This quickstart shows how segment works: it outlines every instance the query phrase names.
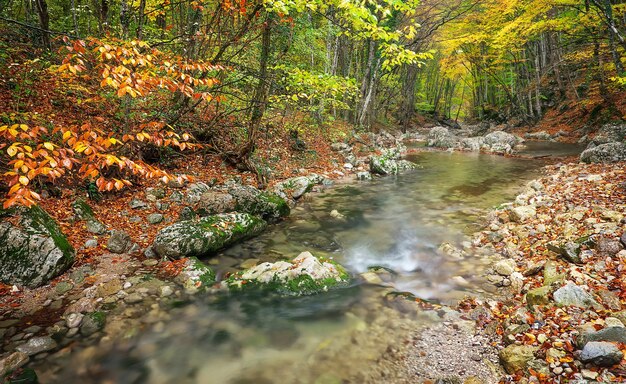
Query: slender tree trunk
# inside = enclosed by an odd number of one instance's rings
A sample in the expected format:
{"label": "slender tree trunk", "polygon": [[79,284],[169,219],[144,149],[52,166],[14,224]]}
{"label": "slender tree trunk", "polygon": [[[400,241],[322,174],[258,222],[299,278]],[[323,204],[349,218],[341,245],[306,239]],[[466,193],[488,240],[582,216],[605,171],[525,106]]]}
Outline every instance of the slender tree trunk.
{"label": "slender tree trunk", "polygon": [[399,115],[399,122],[403,133],[406,133],[410,125],[415,112],[415,92],[416,80],[418,69],[417,65],[405,65],[405,77],[402,83],[401,100]]}
{"label": "slender tree trunk", "polygon": [[39,17],[40,25],[42,29],[41,34],[41,40],[42,44],[45,49],[50,50],[51,46],[49,28],[49,16],[47,4],[45,0],[35,0],[38,17]]}
{"label": "slender tree trunk", "polygon": [[145,17],[144,12],[145,14],[146,0],[140,0],[140,3],[138,13],[138,24],[137,28],[136,35],[139,40],[143,39],[143,29]]}

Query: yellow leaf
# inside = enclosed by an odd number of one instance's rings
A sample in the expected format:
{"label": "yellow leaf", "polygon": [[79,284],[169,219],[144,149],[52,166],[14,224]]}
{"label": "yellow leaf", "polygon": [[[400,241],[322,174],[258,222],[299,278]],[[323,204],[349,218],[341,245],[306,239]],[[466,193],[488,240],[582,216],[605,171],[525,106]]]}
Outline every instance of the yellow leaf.
{"label": "yellow leaf", "polygon": [[63,134],[63,140],[67,140],[71,135],[71,131],[65,131]]}
{"label": "yellow leaf", "polygon": [[55,149],[54,148],[53,144],[49,142],[45,142],[43,145],[46,149],[51,150],[51,151]]}
{"label": "yellow leaf", "polygon": [[20,124],[20,126],[19,126],[23,131],[27,131],[28,130],[28,126],[25,124]]}
{"label": "yellow leaf", "polygon": [[17,153],[17,148],[13,146],[12,146],[7,149],[7,152],[11,158],[12,157],[16,155],[15,154]]}
{"label": "yellow leaf", "polygon": [[20,184],[24,185],[24,186],[28,185],[29,181],[30,181],[28,177],[24,176],[20,176],[19,179]]}

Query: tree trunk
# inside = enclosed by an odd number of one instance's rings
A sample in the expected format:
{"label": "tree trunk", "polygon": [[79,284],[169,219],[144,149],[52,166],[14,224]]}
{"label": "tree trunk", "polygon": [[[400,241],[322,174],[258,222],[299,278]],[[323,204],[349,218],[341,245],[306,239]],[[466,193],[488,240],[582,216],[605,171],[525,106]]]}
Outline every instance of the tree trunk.
{"label": "tree trunk", "polygon": [[143,38],[143,29],[145,17],[144,12],[145,14],[146,0],[141,0],[140,3],[138,13],[138,24],[136,32],[137,39],[142,40]]}
{"label": "tree trunk", "polygon": [[47,4],[45,0],[36,0],[36,7],[42,31],[41,32],[41,40],[43,47],[47,50],[51,49],[50,37],[49,28],[49,16]]}
{"label": "tree trunk", "polygon": [[399,114],[399,122],[403,133],[406,133],[410,125],[415,112],[415,92],[416,80],[418,69],[417,65],[405,65],[405,78],[402,84],[401,103]]}

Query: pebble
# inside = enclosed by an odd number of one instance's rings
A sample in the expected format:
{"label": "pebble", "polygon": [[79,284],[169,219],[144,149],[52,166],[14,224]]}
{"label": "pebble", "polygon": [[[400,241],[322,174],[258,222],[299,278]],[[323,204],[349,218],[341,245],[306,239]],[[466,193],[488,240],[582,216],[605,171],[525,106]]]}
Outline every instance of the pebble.
{"label": "pebble", "polygon": [[128,304],[134,304],[143,301],[143,297],[140,294],[136,293],[132,293],[124,297],[124,302],[126,302]]}
{"label": "pebble", "polygon": [[129,282],[125,282],[123,285],[123,289],[129,289],[132,285],[133,284]]}
{"label": "pebble", "polygon": [[172,287],[168,285],[167,285],[160,287],[160,294],[162,297],[166,297],[170,296],[174,293]]}
{"label": "pebble", "polygon": [[559,366],[559,367],[554,368],[553,371],[556,375],[559,375],[564,372],[562,371],[564,370],[563,368]]}
{"label": "pebble", "polygon": [[79,313],[70,313],[66,318],[66,326],[69,328],[77,328],[81,323],[84,316],[83,314]]}

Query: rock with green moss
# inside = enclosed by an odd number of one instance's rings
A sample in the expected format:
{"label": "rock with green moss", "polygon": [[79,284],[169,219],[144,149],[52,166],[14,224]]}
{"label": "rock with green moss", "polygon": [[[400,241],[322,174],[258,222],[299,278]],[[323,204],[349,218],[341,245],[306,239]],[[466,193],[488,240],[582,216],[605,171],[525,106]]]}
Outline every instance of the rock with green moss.
{"label": "rock with green moss", "polygon": [[226,213],[202,218],[196,221],[192,220],[180,221],[163,229],[157,233],[152,249],[158,256],[173,259],[179,259],[185,257],[208,255],[242,240],[258,235],[266,228],[267,223],[257,216],[245,213]]}
{"label": "rock with green moss", "polygon": [[233,196],[236,202],[235,207],[238,212],[245,212],[253,215],[260,216],[265,220],[274,221],[289,215],[290,209],[286,201],[279,196],[273,193],[265,192],[261,191],[256,188],[233,183],[228,186],[228,193]]}
{"label": "rock with green moss", "polygon": [[320,184],[324,181],[324,177],[316,174],[313,174],[305,176],[301,176],[288,179],[275,185],[274,189],[274,193],[284,199],[293,198],[291,199],[297,200],[305,194],[311,191],[311,190],[315,185]]}
{"label": "rock with green moss", "polygon": [[266,262],[241,272],[232,275],[222,282],[223,286],[235,291],[263,290],[276,292],[282,295],[294,296],[309,295],[348,285],[350,281],[350,276],[342,266],[330,260],[319,259],[308,252],[303,252],[291,261],[280,261],[273,263]]}
{"label": "rock with green moss", "polygon": [[370,171],[372,174],[387,175],[395,175],[401,172],[418,168],[417,165],[409,161],[403,160],[399,160],[399,151],[392,149],[384,151],[380,156],[372,156],[370,159]]}
{"label": "rock with green moss", "polygon": [[11,214],[19,216],[18,225],[14,225],[7,221],[0,222],[0,281],[9,284],[16,284],[31,287],[37,287],[45,284],[51,279],[62,273],[72,265],[74,261],[75,252],[56,222],[41,207],[36,207],[15,209],[8,212],[3,212],[4,217]]}
{"label": "rock with green moss", "polygon": [[88,231],[95,234],[101,235],[106,233],[107,229],[105,225],[96,219],[95,215],[91,207],[82,199],[77,199],[72,205],[72,206],[76,219],[81,220],[86,222],[86,226]]}
{"label": "rock with green moss", "polygon": [[184,267],[180,274],[176,277],[176,281],[182,285],[187,291],[193,292],[210,287],[216,282],[216,276],[214,271],[210,267],[203,263],[195,257],[189,257],[186,262]]}

